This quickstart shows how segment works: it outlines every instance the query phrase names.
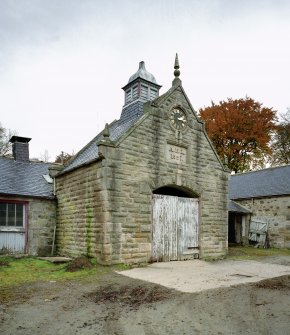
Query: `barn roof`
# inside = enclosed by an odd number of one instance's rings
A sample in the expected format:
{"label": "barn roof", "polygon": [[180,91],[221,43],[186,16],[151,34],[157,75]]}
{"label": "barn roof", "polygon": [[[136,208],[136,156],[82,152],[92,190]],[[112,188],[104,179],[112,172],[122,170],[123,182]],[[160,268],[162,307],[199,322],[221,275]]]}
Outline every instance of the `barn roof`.
{"label": "barn roof", "polygon": [[289,165],[271,168],[250,172],[233,175],[231,175],[229,182],[229,199],[241,199],[262,197],[273,196],[290,195],[290,164]]}
{"label": "barn roof", "polygon": [[50,163],[38,162],[25,162],[15,161],[14,159],[5,157],[0,157],[0,194],[5,195],[22,196],[41,197],[54,199],[53,191],[53,187],[52,183],[48,182],[49,179],[48,174],[48,168],[50,165]]}
{"label": "barn roof", "polygon": [[[144,104],[149,103],[157,107],[161,102],[172,94],[175,90],[179,89],[184,96],[192,110],[194,116],[198,119],[196,114],[190,102],[183,89],[179,77],[180,73],[177,54],[176,56],[174,76],[175,75],[172,86],[169,90],[160,96],[153,97],[148,95],[146,99],[141,98],[136,100],[127,102],[125,98],[125,104],[122,110],[120,119],[112,122],[108,127],[108,135],[110,141],[115,142],[122,138],[122,136],[130,130],[144,114],[143,110]],[[95,137],[82,149],[67,163],[62,171],[57,175],[61,175],[77,168],[95,161],[99,156],[98,147],[97,145],[104,139],[103,131]],[[130,77],[127,85],[123,89],[129,87],[134,84],[136,80],[145,80],[149,83],[153,84],[153,86],[158,87],[158,93],[161,86],[157,84],[154,76],[148,72],[145,68],[144,62],[140,62],[138,71]],[[211,143],[208,138],[208,140],[220,163],[223,169],[225,168],[221,162],[216,152]],[[199,120],[198,121],[201,125],[204,123]]]}
{"label": "barn roof", "polygon": [[[110,140],[116,141],[134,125],[137,121],[143,114],[143,103],[139,101],[136,101],[123,109],[120,119],[112,122],[109,126]],[[78,167],[93,161],[98,158],[98,149],[97,145],[103,137],[102,132],[94,138],[81,150],[74,157],[62,171],[61,174],[72,170]]]}
{"label": "barn roof", "polygon": [[242,206],[231,200],[229,200],[228,205],[228,211],[231,212],[247,214],[251,213],[250,211]]}

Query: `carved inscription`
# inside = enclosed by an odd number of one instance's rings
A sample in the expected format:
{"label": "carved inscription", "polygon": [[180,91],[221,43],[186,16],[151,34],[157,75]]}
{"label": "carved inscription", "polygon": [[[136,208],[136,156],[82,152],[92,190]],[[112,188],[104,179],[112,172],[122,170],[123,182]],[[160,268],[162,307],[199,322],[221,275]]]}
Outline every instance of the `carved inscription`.
{"label": "carved inscription", "polygon": [[177,146],[175,145],[167,144],[166,154],[166,158],[168,162],[172,162],[180,164],[186,164],[187,154],[187,149],[182,147]]}

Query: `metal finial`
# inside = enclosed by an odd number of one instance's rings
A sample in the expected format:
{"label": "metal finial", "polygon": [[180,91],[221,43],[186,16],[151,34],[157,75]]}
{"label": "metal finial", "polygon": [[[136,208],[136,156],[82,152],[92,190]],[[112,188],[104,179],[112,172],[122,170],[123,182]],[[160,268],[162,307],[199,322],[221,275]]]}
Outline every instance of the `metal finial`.
{"label": "metal finial", "polygon": [[174,66],[174,70],[175,68],[174,73],[174,75],[177,79],[180,75],[179,66],[178,54],[176,53],[175,61]]}
{"label": "metal finial", "polygon": [[103,137],[105,138],[109,138],[110,136],[110,132],[108,123],[106,123],[105,128],[103,132]]}
{"label": "metal finial", "polygon": [[142,69],[146,71],[145,64],[145,63],[146,62],[142,61],[140,62],[139,63],[139,70],[143,70]]}

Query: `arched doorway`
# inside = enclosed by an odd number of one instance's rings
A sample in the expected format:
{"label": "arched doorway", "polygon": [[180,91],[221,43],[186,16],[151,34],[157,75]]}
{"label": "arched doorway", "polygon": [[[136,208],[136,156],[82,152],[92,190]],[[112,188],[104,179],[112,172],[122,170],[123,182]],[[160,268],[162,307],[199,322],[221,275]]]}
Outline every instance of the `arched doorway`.
{"label": "arched doorway", "polygon": [[198,196],[193,192],[185,188],[169,185],[159,188],[153,191],[152,231],[152,261],[164,261],[181,260],[198,258],[199,222],[199,205]]}

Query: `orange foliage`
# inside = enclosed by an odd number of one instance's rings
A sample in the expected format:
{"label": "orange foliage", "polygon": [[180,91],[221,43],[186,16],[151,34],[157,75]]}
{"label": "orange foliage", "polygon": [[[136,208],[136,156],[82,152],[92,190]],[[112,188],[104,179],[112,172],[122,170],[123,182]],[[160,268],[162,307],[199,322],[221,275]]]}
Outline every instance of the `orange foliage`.
{"label": "orange foliage", "polygon": [[269,108],[263,107],[261,103],[257,102],[247,96],[245,99],[237,99],[235,100],[228,98],[228,101],[222,101],[218,104],[212,103],[211,107],[205,107],[199,111],[201,119],[205,122],[206,130],[209,137],[213,143],[223,163],[228,165],[229,169],[236,172],[241,172],[250,169],[251,163],[256,162],[263,159],[263,157],[271,152],[269,144],[271,138],[271,134],[275,129],[276,112]]}
{"label": "orange foliage", "polygon": [[66,153],[62,151],[61,152],[57,157],[56,156],[55,163],[59,163],[64,164],[68,162],[73,156],[73,153],[72,155],[68,153]]}

